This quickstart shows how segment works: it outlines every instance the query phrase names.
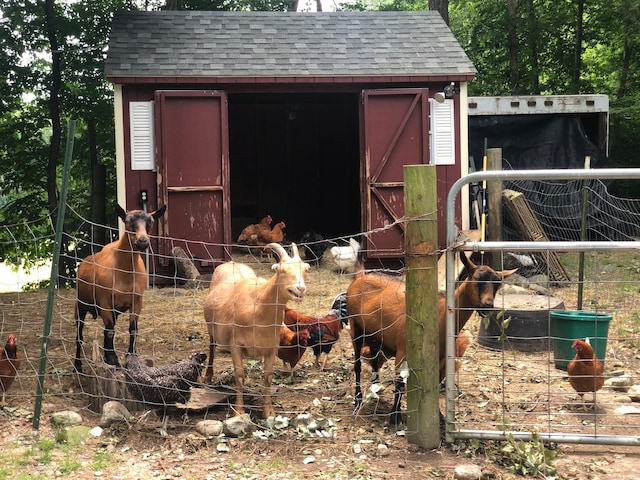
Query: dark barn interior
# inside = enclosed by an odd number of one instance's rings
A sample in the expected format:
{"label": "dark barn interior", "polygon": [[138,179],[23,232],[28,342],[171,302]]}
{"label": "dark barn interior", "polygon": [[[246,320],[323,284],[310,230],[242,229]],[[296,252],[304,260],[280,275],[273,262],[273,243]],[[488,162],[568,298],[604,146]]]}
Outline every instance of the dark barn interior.
{"label": "dark barn interior", "polygon": [[298,241],[305,231],[312,229],[329,239],[357,233],[361,230],[360,213],[360,167],[358,93],[323,93],[319,94],[228,94],[230,187],[232,227],[234,241],[246,224],[254,223],[267,214],[271,215],[274,223],[285,221],[286,241]]}

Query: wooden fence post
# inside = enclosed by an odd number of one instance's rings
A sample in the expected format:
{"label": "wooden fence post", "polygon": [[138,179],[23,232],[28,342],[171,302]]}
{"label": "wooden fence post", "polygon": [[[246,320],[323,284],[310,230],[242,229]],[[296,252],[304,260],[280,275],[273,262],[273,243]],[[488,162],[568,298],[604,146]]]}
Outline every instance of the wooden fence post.
{"label": "wooden fence post", "polygon": [[[499,180],[487,181],[487,189],[488,225],[486,235],[486,240],[499,242],[503,240],[503,212],[502,201],[503,183]],[[502,170],[502,148],[491,148],[487,150],[487,171]],[[490,265],[496,270],[502,270],[502,261],[496,252],[496,255],[491,256]]]}
{"label": "wooden fence post", "polygon": [[437,259],[437,240],[438,236],[436,167],[432,165],[412,165],[404,167],[405,216],[410,219],[407,223],[405,233],[405,251],[407,271],[406,278],[406,305],[407,359],[409,371],[407,382],[407,416],[408,440],[424,448],[437,448],[440,444],[439,381],[437,292],[438,288]]}

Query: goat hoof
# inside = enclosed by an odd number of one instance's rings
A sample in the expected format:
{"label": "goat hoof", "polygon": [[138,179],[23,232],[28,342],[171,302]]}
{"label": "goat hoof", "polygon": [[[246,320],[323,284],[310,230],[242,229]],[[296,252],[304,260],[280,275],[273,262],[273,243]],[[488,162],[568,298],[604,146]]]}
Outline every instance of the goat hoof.
{"label": "goat hoof", "polygon": [[104,360],[106,364],[114,366],[118,370],[122,368],[117,357],[115,354],[106,354]]}
{"label": "goat hoof", "polygon": [[82,374],[83,373],[82,368],[80,361],[76,361],[74,364],[74,373],[78,374]]}
{"label": "goat hoof", "polygon": [[390,415],[389,424],[395,427],[401,424],[402,422],[402,417],[400,413],[396,412],[395,412],[391,414]]}

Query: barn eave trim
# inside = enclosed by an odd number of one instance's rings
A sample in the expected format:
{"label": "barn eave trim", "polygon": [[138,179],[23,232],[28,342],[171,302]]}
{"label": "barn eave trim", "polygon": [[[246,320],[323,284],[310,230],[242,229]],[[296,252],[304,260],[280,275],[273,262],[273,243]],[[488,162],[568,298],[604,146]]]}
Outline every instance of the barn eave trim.
{"label": "barn eave trim", "polygon": [[455,82],[464,82],[473,80],[475,73],[450,74],[413,75],[359,75],[337,76],[280,76],[258,77],[186,76],[175,77],[171,76],[107,75],[107,80],[114,84],[241,84],[350,84],[373,83],[429,83],[454,81]]}

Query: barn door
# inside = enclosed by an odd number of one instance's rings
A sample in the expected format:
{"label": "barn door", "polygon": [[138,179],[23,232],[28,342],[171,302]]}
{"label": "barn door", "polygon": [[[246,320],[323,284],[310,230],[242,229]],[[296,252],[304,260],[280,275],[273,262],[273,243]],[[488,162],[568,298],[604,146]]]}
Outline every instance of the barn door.
{"label": "barn door", "polygon": [[157,132],[156,143],[158,151],[158,195],[167,206],[166,223],[163,231],[166,238],[160,242],[161,265],[169,265],[172,247],[180,246],[203,267],[211,266],[212,262],[225,260],[224,246],[231,243],[228,149],[228,131],[227,98],[225,92],[207,91],[157,91],[155,95]]}
{"label": "barn door", "polygon": [[394,223],[404,216],[403,165],[426,164],[429,158],[428,89],[363,90],[361,106],[361,133],[363,152],[361,163],[362,193],[362,215],[365,231],[372,232],[364,242],[368,258],[397,258],[404,256],[404,230],[405,226],[403,222]]}

